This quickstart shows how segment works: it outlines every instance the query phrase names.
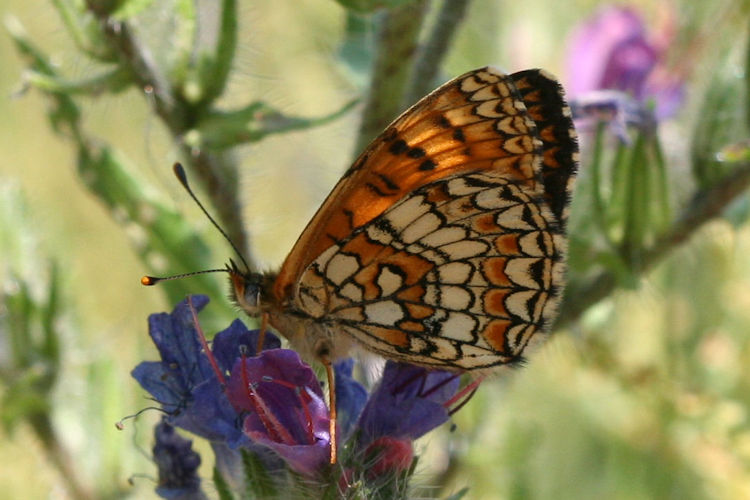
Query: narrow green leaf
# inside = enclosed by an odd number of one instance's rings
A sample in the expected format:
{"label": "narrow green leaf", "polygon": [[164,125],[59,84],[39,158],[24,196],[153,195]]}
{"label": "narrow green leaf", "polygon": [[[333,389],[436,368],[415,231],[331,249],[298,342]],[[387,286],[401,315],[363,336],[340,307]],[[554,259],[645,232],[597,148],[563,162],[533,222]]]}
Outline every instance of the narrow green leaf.
{"label": "narrow green leaf", "polygon": [[604,156],[604,142],[607,135],[607,124],[604,122],[599,122],[594,137],[594,144],[592,150],[590,163],[588,167],[591,174],[591,185],[593,205],[592,215],[599,230],[611,247],[614,246],[611,240],[610,233],[608,225],[607,208],[604,201],[603,190],[604,189],[602,172]]}
{"label": "narrow green leaf", "polygon": [[255,102],[240,110],[229,112],[213,112],[199,124],[199,129],[187,135],[185,139],[186,143],[194,147],[206,148],[212,150],[221,150],[236,146],[243,143],[256,142],[270,135],[310,128],[327,124],[341,117],[355,106],[358,101],[354,100],[347,103],[339,109],[327,115],[316,118],[304,118],[287,116],[266,104],[261,102]]}
{"label": "narrow green leaf", "polygon": [[43,338],[41,342],[40,349],[44,358],[50,365],[50,369],[55,371],[53,378],[56,378],[58,368],[60,364],[60,350],[59,333],[57,329],[57,317],[60,310],[60,276],[58,267],[53,261],[50,266],[50,270],[47,288],[48,288],[48,293],[44,307],[40,310],[40,320]]}
{"label": "narrow green leaf", "polygon": [[463,488],[457,492],[445,498],[445,500],[461,500],[469,491],[469,487],[464,487],[466,488]]}
{"label": "narrow green leaf", "polygon": [[260,458],[255,454],[249,451],[243,449],[241,451],[243,468],[245,476],[245,482],[248,495],[244,498],[272,498],[280,494],[273,479],[273,478],[266,469]]}
{"label": "narrow green leaf", "polygon": [[235,500],[235,498],[228,483],[226,481],[221,473],[218,468],[214,467],[213,472],[213,477],[214,485],[218,494],[220,500]]}
{"label": "narrow green leaf", "polygon": [[639,269],[639,254],[644,242],[646,212],[645,207],[648,198],[648,181],[646,171],[645,141],[644,132],[639,132],[634,143],[630,149],[627,169],[628,173],[625,202],[624,228],[622,248],[624,257],[634,271]]}
{"label": "narrow green leaf", "polygon": [[203,102],[207,104],[217,98],[223,93],[231,71],[236,51],[238,26],[237,17],[237,0],[222,0],[220,24],[218,28],[218,40],[210,56],[203,54],[199,54],[200,65],[198,71],[200,81],[203,87]]}
{"label": "narrow green leaf", "polygon": [[37,89],[43,91],[53,93],[59,93],[68,95],[83,94],[93,95],[105,92],[118,93],[128,88],[133,84],[129,77],[129,73],[122,68],[118,67],[114,67],[100,74],[78,81],[68,81],[56,76],[51,75],[31,70],[24,73],[24,80]]}
{"label": "narrow green leaf", "polygon": [[141,13],[154,3],[154,0],[126,0],[121,2],[119,6],[112,13],[110,17],[114,20],[121,21],[125,21],[130,19]]}

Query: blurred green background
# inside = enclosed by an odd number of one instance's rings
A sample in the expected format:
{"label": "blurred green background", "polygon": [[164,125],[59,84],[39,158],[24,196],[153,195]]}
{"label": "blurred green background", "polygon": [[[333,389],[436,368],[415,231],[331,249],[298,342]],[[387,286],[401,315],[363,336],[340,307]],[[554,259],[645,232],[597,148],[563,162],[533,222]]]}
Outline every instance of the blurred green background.
{"label": "blurred green background", "polygon": [[[429,434],[419,445],[423,453],[417,480],[437,497],[470,486],[467,498],[614,499],[681,498],[750,498],[750,343],[750,231],[745,223],[747,198],[744,194],[725,215],[701,228],[642,279],[624,280],[618,290],[559,332],[517,374],[485,383],[470,403],[455,416],[456,428]],[[50,100],[34,89],[23,91],[24,64],[6,30],[0,36],[0,232],[0,277],[6,299],[28,285],[32,296],[44,303],[56,264],[60,308],[53,325],[59,336],[59,367],[47,401],[23,401],[17,374],[10,371],[8,338],[0,338],[3,425],[0,434],[0,498],[72,498],[64,475],[72,475],[94,497],[152,498],[154,470],[148,458],[153,411],[117,431],[114,423],[151,404],[128,373],[140,360],[157,358],[146,332],[146,315],[171,308],[161,289],[141,287],[140,275],[169,267],[152,254],[147,265],[137,257],[137,247],[148,243],[142,228],[103,206],[77,174],[75,145],[51,130],[46,115]],[[289,116],[318,117],[335,112],[366,89],[367,75],[340,61],[347,11],[332,0],[239,2],[239,42],[227,91],[220,102],[227,107],[260,98]],[[254,259],[264,268],[278,267],[312,214],[352,159],[361,106],[328,124],[283,134],[234,149],[230,156],[240,164],[240,195]],[[731,123],[746,104],[741,97],[720,109],[708,101],[713,88],[721,96],[742,95],[748,19],[745,2],[631,1],[651,27],[673,19],[673,56],[690,66],[687,97],[677,118],[661,124],[659,131],[666,157],[673,210],[678,214],[697,185],[690,168],[697,130]],[[541,66],[565,79],[565,41],[574,27],[607,2],[577,0],[564,2],[474,0],[442,67],[443,80],[489,63],[510,71]],[[78,99],[86,133],[126,155],[141,188],[172,209],[209,245],[203,267],[220,267],[232,253],[171,176],[171,164],[181,157],[164,125],[151,113],[147,97],[131,88],[125,92]],[[70,81],[90,78],[101,69],[78,52],[50,1],[4,0],[0,11],[12,30],[18,21]],[[171,28],[169,13],[181,2],[144,2],[146,10],[133,21],[145,41],[158,47]],[[63,449],[47,448],[19,408],[46,408]],[[742,138],[743,129],[731,129],[709,146],[716,152]],[[584,220],[591,211],[590,199],[583,195],[575,203],[573,219]],[[31,360],[22,376],[32,378],[45,368],[43,361]],[[0,314],[9,319],[7,303]]]}

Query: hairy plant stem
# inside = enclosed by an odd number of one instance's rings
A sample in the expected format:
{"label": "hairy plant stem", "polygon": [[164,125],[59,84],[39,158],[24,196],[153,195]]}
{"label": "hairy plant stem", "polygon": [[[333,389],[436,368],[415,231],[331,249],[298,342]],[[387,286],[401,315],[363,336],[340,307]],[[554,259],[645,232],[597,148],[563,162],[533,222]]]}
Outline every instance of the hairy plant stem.
{"label": "hairy plant stem", "polygon": [[[204,186],[218,214],[218,218],[224,229],[235,244],[241,249],[249,249],[249,239],[244,227],[238,189],[238,178],[237,165],[227,155],[192,149],[183,143],[182,139],[196,124],[201,110],[187,102],[183,97],[177,94],[165,76],[159,69],[150,51],[136,39],[127,23],[114,21],[109,17],[111,8],[105,7],[95,0],[87,0],[87,7],[99,20],[102,33],[119,56],[119,62],[130,70],[133,82],[149,97],[149,101],[156,115],[160,117],[175,139],[176,143],[182,145],[181,150]],[[206,102],[198,105],[205,106]]]}
{"label": "hairy plant stem", "polygon": [[357,155],[403,110],[402,102],[417,47],[419,35],[426,12],[427,0],[418,0],[404,6],[386,10],[378,15],[375,42],[376,52],[371,73],[371,79],[355,149]]}
{"label": "hairy plant stem", "polygon": [[[671,251],[687,241],[703,225],[719,215],[736,198],[750,187],[750,162],[742,162],[717,182],[696,192],[691,201],[665,232],[648,248],[640,251],[638,272],[646,273],[665,258]],[[580,283],[571,283],[566,290],[561,312],[554,326],[556,328],[563,328],[578,320],[585,311],[614,292],[618,284],[617,276],[612,271],[604,271]]]}
{"label": "hairy plant stem", "polygon": [[462,22],[472,0],[444,0],[436,19],[435,23],[425,41],[419,49],[404,101],[404,105],[410,105],[431,91],[437,84],[438,72],[447,53],[452,44],[455,35]]}

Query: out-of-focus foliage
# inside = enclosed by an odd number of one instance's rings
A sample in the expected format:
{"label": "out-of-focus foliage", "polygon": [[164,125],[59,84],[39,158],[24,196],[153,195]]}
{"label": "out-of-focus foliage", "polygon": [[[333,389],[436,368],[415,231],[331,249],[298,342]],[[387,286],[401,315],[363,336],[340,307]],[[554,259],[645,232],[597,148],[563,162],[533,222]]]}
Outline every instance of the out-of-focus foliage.
{"label": "out-of-focus foliage", "polygon": [[[309,217],[363,143],[387,120],[428,89],[466,70],[491,63],[510,71],[542,66],[569,82],[565,69],[573,31],[610,4],[588,0],[567,2],[417,1],[125,2],[10,0],[0,50],[5,62],[0,82],[0,144],[2,299],[0,306],[0,398],[2,409],[0,491],[14,498],[108,498],[153,496],[157,471],[146,457],[158,412],[148,412],[118,432],[112,423],[151,404],[128,377],[131,367],[153,356],[147,345],[145,316],[179,301],[187,292],[211,294],[206,330],[213,331],[234,313],[223,300],[222,275],[165,283],[161,290],[141,288],[137,279],[146,272],[166,274],[220,267],[233,253],[175,183],[168,168],[175,159],[186,162],[195,188],[238,246],[251,248],[252,266],[279,265]],[[677,113],[642,126],[626,119],[614,131],[610,114],[599,115],[590,131],[581,130],[582,168],[570,221],[570,282],[557,333],[515,376],[487,382],[455,418],[456,432],[429,437],[415,477],[430,495],[443,498],[470,486],[464,498],[750,498],[750,342],[750,231],[746,225],[750,204],[744,190],[750,182],[747,6],[737,1],[697,2],[682,0],[667,4],[642,1],[625,2],[640,16],[644,28],[623,47],[647,47],[663,76],[677,77],[686,87]],[[203,444],[202,482],[212,484],[211,451]],[[628,93],[628,87],[616,88],[646,111],[658,103]],[[209,493],[226,497],[230,488],[218,475]],[[596,101],[599,111],[628,112]]]}

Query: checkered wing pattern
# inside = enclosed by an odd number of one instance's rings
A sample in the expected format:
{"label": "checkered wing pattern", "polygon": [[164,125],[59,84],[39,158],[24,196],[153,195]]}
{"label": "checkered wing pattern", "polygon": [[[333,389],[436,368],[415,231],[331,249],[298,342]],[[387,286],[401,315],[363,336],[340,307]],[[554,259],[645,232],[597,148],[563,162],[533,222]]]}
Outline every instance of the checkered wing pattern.
{"label": "checkered wing pattern", "polygon": [[308,318],[328,329],[348,336],[383,356],[421,365],[460,370],[486,369],[520,360],[525,348],[539,339],[554,315],[563,286],[566,240],[564,233],[571,188],[575,176],[577,148],[569,111],[556,80],[536,69],[509,75],[484,67],[448,82],[405,112],[374,141],[346,173],[298,240],[273,284],[274,302],[291,316]]}

